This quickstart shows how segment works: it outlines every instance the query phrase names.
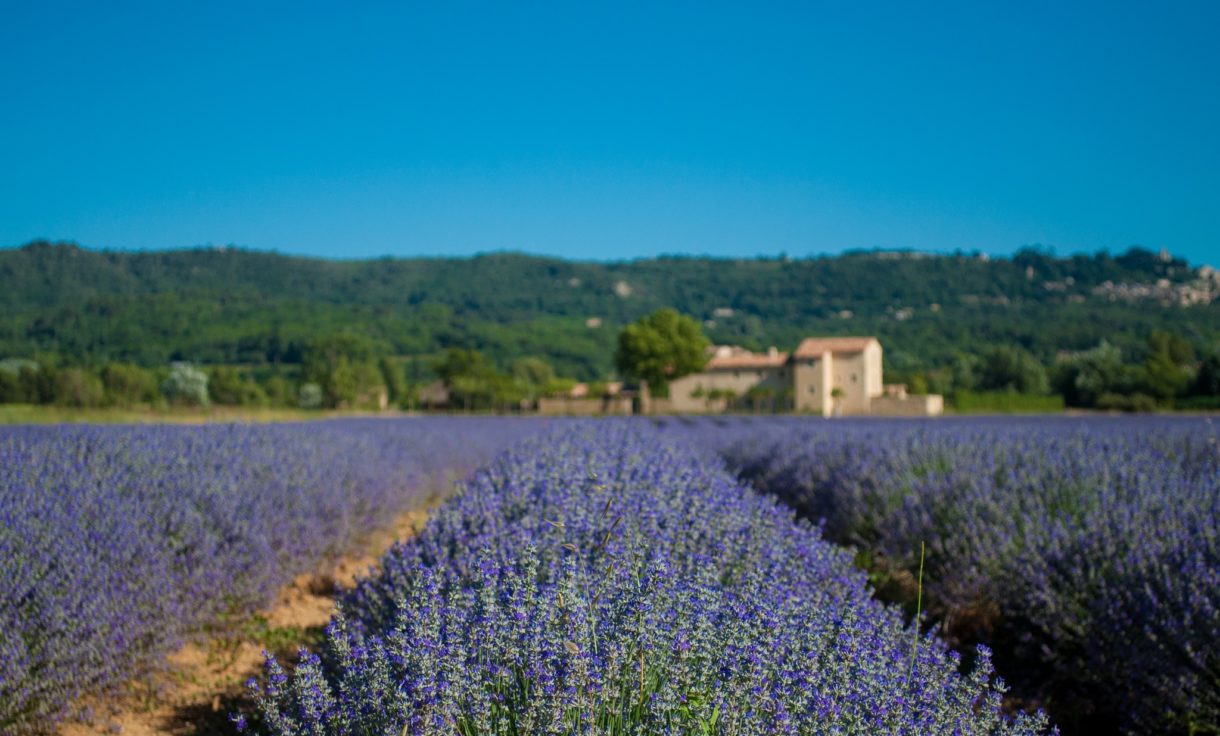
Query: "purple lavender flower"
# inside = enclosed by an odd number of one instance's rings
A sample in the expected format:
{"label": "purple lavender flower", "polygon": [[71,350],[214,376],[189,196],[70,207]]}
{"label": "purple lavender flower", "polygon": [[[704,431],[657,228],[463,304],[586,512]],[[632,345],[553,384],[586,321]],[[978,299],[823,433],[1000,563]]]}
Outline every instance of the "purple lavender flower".
{"label": "purple lavender flower", "polygon": [[526,420],[430,419],[393,421],[341,421],[291,425],[175,427],[0,427],[0,734],[47,732],[81,694],[104,690],[132,676],[219,615],[260,605],[293,576],[346,549],[366,531],[426,498],[456,473],[470,470],[541,423]]}
{"label": "purple lavender flower", "polygon": [[461,493],[437,511],[420,535],[394,548],[383,560],[381,572],[351,590],[327,637],[321,669],[307,662],[279,695],[259,699],[263,734],[498,734],[789,733],[830,734],[1036,734],[1046,730],[1042,716],[1004,717],[985,652],[970,676],[959,675],[957,659],[932,635],[917,639],[897,611],[876,603],[850,556],[779,504],[740,486],[712,456],[667,439],[643,423],[608,421],[564,425],[560,430],[526,441],[471,478]]}
{"label": "purple lavender flower", "polygon": [[1056,720],[1071,732],[1087,727],[1104,733],[1220,733],[1220,533],[1220,455],[1214,426],[1204,419],[1146,417],[1142,418],[819,422],[783,419],[668,423],[667,430],[720,453],[742,478],[820,524],[832,540],[854,546],[885,591],[900,599],[912,595],[921,541],[929,545],[923,596],[956,645],[982,641],[995,645],[1001,668],[1016,685],[1016,694],[1046,703]]}

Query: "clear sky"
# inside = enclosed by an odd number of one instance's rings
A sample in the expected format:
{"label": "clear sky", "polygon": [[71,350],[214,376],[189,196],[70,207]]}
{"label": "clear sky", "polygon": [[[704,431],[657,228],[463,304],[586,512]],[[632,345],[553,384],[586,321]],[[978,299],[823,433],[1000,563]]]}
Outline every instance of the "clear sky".
{"label": "clear sky", "polygon": [[532,3],[91,2],[0,0],[0,246],[43,237],[108,248],[160,248],[219,243],[326,256],[461,254],[503,249],[598,259],[683,253],[729,256],[818,253],[871,247],[1008,252],[1035,242],[1066,252],[1164,246],[1196,263],[1220,260],[1220,2],[1022,2]]}

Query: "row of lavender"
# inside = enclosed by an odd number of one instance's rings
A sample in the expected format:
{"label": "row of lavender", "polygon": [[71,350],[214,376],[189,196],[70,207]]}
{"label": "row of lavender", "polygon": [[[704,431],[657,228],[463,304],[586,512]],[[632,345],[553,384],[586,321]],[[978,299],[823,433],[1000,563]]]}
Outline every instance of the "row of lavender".
{"label": "row of lavender", "polygon": [[480,465],[530,427],[518,421],[428,419],[391,422],[355,420],[294,425],[173,427],[20,427],[0,429],[0,734],[48,731],[80,696],[110,687],[156,663],[172,647],[217,617],[258,606],[295,574],[345,550],[363,534],[420,501],[450,474]]}
{"label": "row of lavender", "polygon": [[307,653],[291,676],[272,659],[263,683],[251,683],[259,703],[257,718],[237,717],[238,726],[266,734],[653,734],[1036,734],[1046,729],[1042,717],[1004,718],[984,651],[970,675],[960,675],[958,659],[939,640],[905,626],[900,613],[877,602],[849,556],[781,505],[740,485],[713,456],[673,441],[643,422],[609,421],[569,424],[518,446],[472,478],[463,492],[437,511],[420,535],[394,548],[383,561],[381,573],[349,592],[320,656]]}
{"label": "row of lavender", "polygon": [[953,643],[989,642],[995,650],[997,666],[1019,692],[1044,704],[1068,733],[1220,733],[1220,452],[1216,428],[1207,419],[1064,419],[965,420],[930,422],[745,420],[687,425],[686,432],[717,448],[744,479],[822,524],[829,538],[856,547],[878,586],[899,598],[913,599],[922,541],[928,545],[923,592]]}

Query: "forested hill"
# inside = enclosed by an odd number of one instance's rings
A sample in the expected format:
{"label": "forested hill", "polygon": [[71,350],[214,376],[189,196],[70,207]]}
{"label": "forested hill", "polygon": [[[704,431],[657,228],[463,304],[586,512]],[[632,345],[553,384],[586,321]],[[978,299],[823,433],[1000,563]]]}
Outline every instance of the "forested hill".
{"label": "forested hill", "polygon": [[1220,337],[1220,282],[1207,270],[1146,250],[1063,258],[1027,249],[1010,258],[861,251],[832,257],[735,260],[671,257],[615,263],[577,262],[507,253],[456,259],[323,260],[222,248],[143,253],[93,251],[65,244],[36,243],[0,251],[0,358],[51,356],[63,364],[125,360],[152,366],[178,358],[203,363],[294,363],[310,338],[342,330],[374,338],[389,355],[425,355],[453,345],[482,350],[502,365],[519,356],[543,356],[561,373],[585,379],[610,376],[614,343],[619,326],[665,305],[699,318],[713,342],[790,348],[804,335],[877,334],[885,345],[888,368],[901,372],[944,364],[956,351],[977,352],[995,344],[1018,344],[1048,362],[1058,351],[1085,349],[1104,339],[1137,352],[1152,329],[1172,331],[1207,351]]}

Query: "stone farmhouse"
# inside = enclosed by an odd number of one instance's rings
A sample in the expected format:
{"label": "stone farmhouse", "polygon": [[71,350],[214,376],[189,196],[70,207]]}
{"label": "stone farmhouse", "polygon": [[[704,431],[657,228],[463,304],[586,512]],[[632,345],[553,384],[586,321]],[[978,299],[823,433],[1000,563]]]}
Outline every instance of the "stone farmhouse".
{"label": "stone farmhouse", "polygon": [[731,346],[715,346],[703,371],[671,381],[668,400],[656,400],[656,409],[662,412],[714,412],[737,409],[742,410],[792,411],[830,416],[851,415],[927,416],[943,414],[943,397],[936,395],[907,396],[905,386],[884,384],[882,374],[882,347],[875,337],[805,338],[791,354],[772,348],[765,353],[755,353]]}

